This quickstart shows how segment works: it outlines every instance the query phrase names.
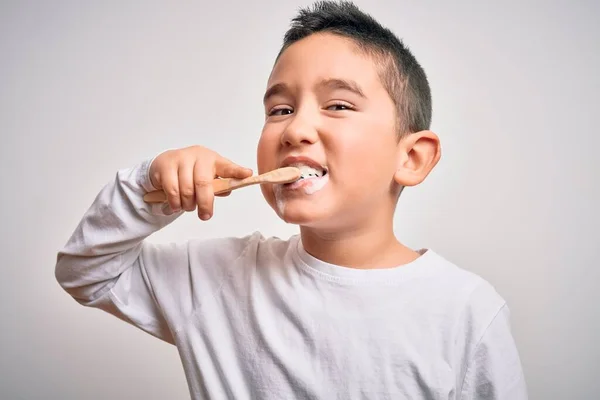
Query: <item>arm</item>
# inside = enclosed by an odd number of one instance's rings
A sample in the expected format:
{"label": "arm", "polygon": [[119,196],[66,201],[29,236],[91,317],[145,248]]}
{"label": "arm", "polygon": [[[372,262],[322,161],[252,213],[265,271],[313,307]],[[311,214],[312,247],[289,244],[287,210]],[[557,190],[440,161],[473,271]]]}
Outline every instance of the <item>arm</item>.
{"label": "arm", "polygon": [[58,252],[55,273],[56,279],[66,292],[82,305],[102,309],[172,344],[173,339],[166,320],[158,307],[148,275],[148,263],[161,263],[173,268],[187,265],[187,245],[157,246],[144,242],[145,238],[167,225],[179,217],[181,213],[173,214],[159,205],[147,205],[142,198],[147,191],[154,190],[148,175],[149,168],[153,160],[147,160],[135,167],[118,171],[114,180],[103,188],[87,211],[64,247]]}
{"label": "arm", "polygon": [[510,328],[509,319],[510,315],[508,307],[504,305],[490,324],[477,344],[474,353],[469,362],[461,391],[460,399],[469,400],[524,400],[528,398],[526,386],[519,356]]}
{"label": "arm", "polygon": [[[172,213],[172,209],[192,211],[197,207],[199,217],[204,220],[212,217],[214,194],[211,181],[216,177],[242,179],[251,175],[253,171],[235,164],[209,149],[199,146],[191,146],[186,148],[167,151],[133,168],[120,170],[115,179],[103,188],[85,214],[64,248],[58,254],[54,275],[60,284],[79,304],[104,310],[170,343],[174,343],[173,333],[191,314],[205,296],[211,296],[225,275],[219,266],[226,265],[231,257],[243,250],[245,241],[228,239],[154,245],[144,241],[147,237],[175,220],[184,212]],[[165,206],[145,204],[143,198],[144,193],[160,188],[166,192],[168,202]]]}

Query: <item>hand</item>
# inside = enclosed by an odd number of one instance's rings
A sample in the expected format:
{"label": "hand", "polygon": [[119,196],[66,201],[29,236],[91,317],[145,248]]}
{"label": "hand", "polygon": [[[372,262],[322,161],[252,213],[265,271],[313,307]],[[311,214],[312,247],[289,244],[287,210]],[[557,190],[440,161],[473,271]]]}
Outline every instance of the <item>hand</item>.
{"label": "hand", "polygon": [[[163,190],[167,197],[167,202],[174,213],[183,210],[192,211],[198,207],[198,215],[201,220],[209,220],[213,214],[214,193],[212,183],[216,177],[244,179],[252,175],[252,170],[238,165],[207,148],[198,145],[180,149],[166,151],[155,158],[150,168],[149,175],[153,186],[158,190]],[[227,196],[231,192],[227,192],[217,196]]]}

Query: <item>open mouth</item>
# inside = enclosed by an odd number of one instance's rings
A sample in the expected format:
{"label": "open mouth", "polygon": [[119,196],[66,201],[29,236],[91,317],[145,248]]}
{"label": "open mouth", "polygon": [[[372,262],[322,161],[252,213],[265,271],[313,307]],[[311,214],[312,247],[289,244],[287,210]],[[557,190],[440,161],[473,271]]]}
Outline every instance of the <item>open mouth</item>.
{"label": "open mouth", "polygon": [[311,162],[300,161],[287,165],[298,168],[301,173],[301,177],[295,182],[284,184],[283,187],[287,190],[303,189],[307,194],[311,194],[321,189],[326,184],[329,179],[329,172],[327,168]]}
{"label": "open mouth", "polygon": [[318,178],[324,177],[328,172],[326,167],[318,167],[307,165],[302,163],[298,163],[290,166],[297,167],[301,173],[301,177],[298,179],[300,180]]}
{"label": "open mouth", "polygon": [[[312,194],[317,192],[325,187],[329,180],[329,168],[309,157],[301,156],[288,156],[280,165],[280,167],[295,167],[299,169],[301,174],[300,178],[294,182],[278,186],[282,190],[288,193],[299,193]],[[300,192],[297,190],[302,189]]]}

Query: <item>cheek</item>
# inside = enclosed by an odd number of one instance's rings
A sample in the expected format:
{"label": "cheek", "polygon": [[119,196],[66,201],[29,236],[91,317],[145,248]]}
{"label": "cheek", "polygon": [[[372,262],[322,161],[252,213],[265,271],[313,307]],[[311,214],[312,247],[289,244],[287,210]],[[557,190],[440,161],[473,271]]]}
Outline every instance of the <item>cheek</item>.
{"label": "cheek", "polygon": [[275,167],[276,158],[276,154],[278,147],[278,140],[276,136],[268,131],[263,131],[259,140],[257,148],[257,160],[258,172],[261,173],[271,170]]}
{"label": "cheek", "polygon": [[272,185],[266,184],[262,185],[260,185],[260,189],[263,196],[267,202],[269,204],[273,207],[275,206],[275,202],[276,202],[274,193]]}
{"label": "cheek", "polygon": [[[265,127],[262,132],[257,147],[257,159],[258,175],[269,171],[276,167],[277,156],[277,152],[279,148],[279,139],[277,133]],[[273,207],[275,207],[275,200],[272,185],[266,184],[260,186],[261,192],[268,203]]]}
{"label": "cheek", "polygon": [[370,124],[359,130],[348,130],[343,139],[331,144],[331,150],[336,156],[338,172],[336,175],[341,175],[347,185],[356,190],[363,190],[371,187],[380,186],[385,190],[393,178],[396,162],[396,142],[392,132],[388,132],[389,127]]}

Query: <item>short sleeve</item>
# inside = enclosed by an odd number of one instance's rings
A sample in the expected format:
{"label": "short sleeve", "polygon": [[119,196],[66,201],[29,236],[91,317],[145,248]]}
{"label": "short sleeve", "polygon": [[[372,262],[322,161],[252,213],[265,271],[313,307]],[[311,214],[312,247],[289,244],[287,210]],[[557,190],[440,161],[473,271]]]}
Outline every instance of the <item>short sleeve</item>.
{"label": "short sleeve", "polygon": [[492,321],[477,344],[474,352],[468,364],[460,396],[460,400],[528,400],[528,395],[521,363],[517,348],[510,327],[510,312],[506,303]]}

